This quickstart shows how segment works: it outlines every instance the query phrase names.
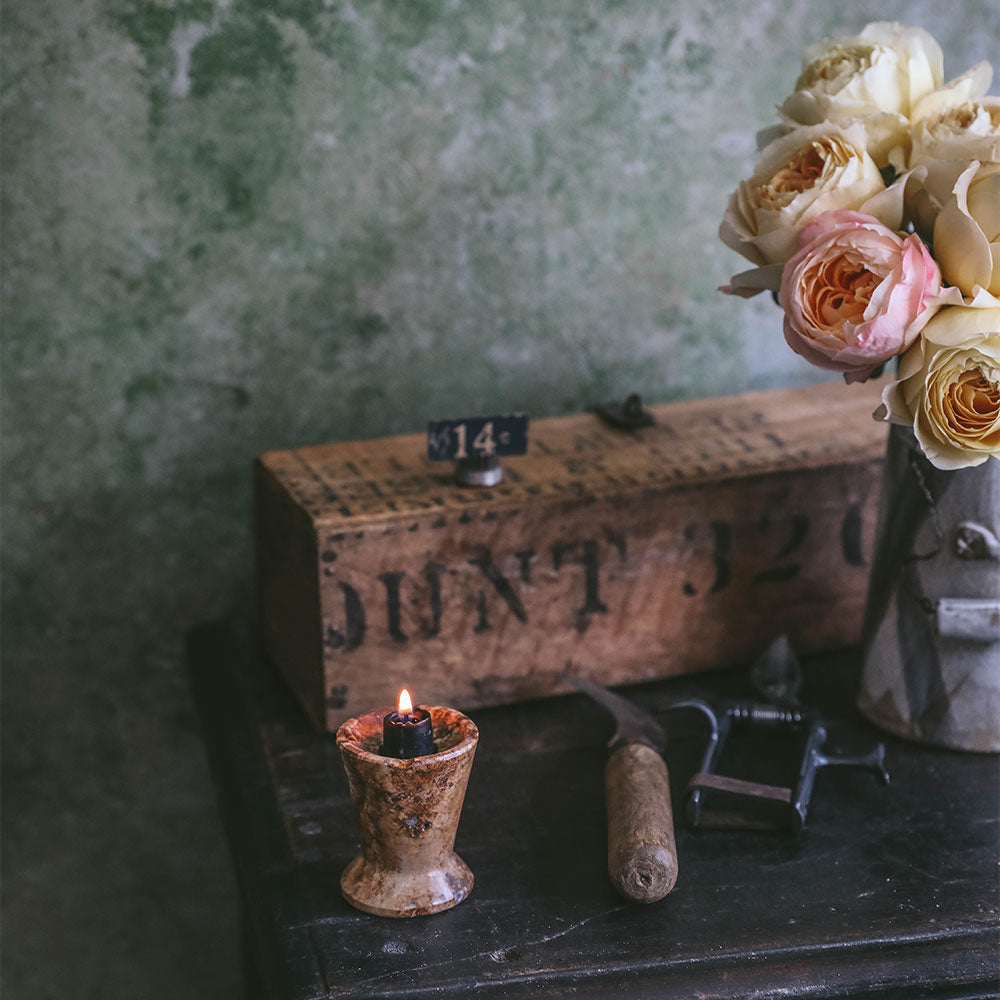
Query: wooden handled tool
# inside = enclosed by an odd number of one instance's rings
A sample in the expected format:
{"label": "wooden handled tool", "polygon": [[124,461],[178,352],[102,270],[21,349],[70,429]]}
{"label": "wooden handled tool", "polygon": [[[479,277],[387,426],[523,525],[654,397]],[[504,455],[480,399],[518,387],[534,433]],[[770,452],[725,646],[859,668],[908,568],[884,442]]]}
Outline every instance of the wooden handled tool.
{"label": "wooden handled tool", "polygon": [[613,751],[605,767],[605,783],[608,820],[608,864],[610,880],[625,897],[638,902],[655,902],[670,892],[677,880],[678,866],[674,834],[668,772],[662,756],[666,736],[656,721],[636,705],[598,685],[581,678],[573,678],[574,686],[607,708],[616,720],[617,728],[609,744]]}

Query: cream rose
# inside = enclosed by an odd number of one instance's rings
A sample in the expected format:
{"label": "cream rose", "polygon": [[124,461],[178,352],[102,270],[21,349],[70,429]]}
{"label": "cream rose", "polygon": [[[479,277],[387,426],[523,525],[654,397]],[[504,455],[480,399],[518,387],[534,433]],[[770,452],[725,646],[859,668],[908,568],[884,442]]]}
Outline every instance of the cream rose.
{"label": "cream rose", "polygon": [[806,49],[803,59],[803,70],[792,93],[778,109],[785,121],[808,125],[829,121],[844,123],[857,120],[864,123],[868,134],[867,148],[880,167],[888,164],[893,148],[907,145],[910,113],[922,97],[942,86],[943,56],[939,45],[925,29],[890,22],[875,22],[866,26],[858,36],[828,38]]}
{"label": "cream rose", "polygon": [[908,348],[932,313],[930,303],[941,291],[940,271],[918,236],[901,236],[872,217],[848,210],[823,214],[801,232],[799,251],[784,266],[780,293],[786,341],[794,351],[819,367],[843,372],[847,382],[864,381],[874,369]]}
{"label": "cream rose", "polygon": [[900,362],[899,378],[883,390],[883,408],[875,415],[912,426],[917,439],[930,462],[940,469],[954,469],[980,465],[990,457],[1000,456],[1000,307],[977,308],[967,305],[952,305],[938,310]]}
{"label": "cream rose", "polygon": [[914,165],[924,163],[929,166],[937,161],[967,161],[974,158],[983,161],[1000,161],[1000,97],[988,95],[953,105],[919,121],[914,129],[912,161]]}
{"label": "cream rose", "polygon": [[927,167],[927,176],[924,186],[939,205],[947,200],[960,173],[964,171],[972,160],[982,162],[1000,162],[1000,97],[986,96],[977,100],[955,105],[932,117],[923,119],[913,130],[913,146],[910,160],[911,164]]}
{"label": "cream rose", "polygon": [[1000,163],[981,164],[975,161],[959,175],[950,198],[943,206],[934,225],[934,249],[944,277],[967,296],[973,295],[977,286],[996,296],[1000,296]]}
{"label": "cream rose", "polygon": [[[725,244],[759,266],[781,265],[795,252],[798,231],[824,211],[859,208],[868,198],[886,189],[881,174],[865,150],[864,129],[825,124],[800,128],[772,142],[761,152],[754,175],[731,195],[719,234]],[[763,283],[748,294],[769,286]],[[779,266],[774,286],[781,280]]]}
{"label": "cream rose", "polygon": [[987,96],[974,101],[967,101],[953,105],[920,120],[914,128],[910,163],[923,174],[921,183],[907,192],[907,210],[918,231],[928,239],[932,239],[934,224],[942,205],[950,199],[959,176],[968,169],[971,161],[1000,163],[1000,98]]}
{"label": "cream rose", "polygon": [[1000,162],[1000,97],[984,96],[992,78],[992,67],[983,61],[939,90],[928,95],[919,102],[913,113],[911,166],[924,166],[927,171],[924,187],[932,197],[932,207],[935,212],[949,197],[959,176],[973,159],[982,162]]}
{"label": "cream rose", "polygon": [[910,116],[911,122],[915,124],[926,119],[933,119],[955,107],[979,99],[988,92],[991,83],[993,72],[991,64],[986,61],[981,61],[971,67],[962,74],[933,91],[924,95],[912,108]]}

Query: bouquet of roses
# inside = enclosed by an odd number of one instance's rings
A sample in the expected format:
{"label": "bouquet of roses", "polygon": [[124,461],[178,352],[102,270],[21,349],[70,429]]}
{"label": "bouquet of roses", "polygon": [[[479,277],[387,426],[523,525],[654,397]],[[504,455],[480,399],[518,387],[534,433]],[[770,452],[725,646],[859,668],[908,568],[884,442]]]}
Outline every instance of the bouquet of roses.
{"label": "bouquet of roses", "polygon": [[846,382],[865,381],[894,357],[901,355],[896,378],[886,386],[877,417],[911,425],[927,458],[942,470],[977,465],[1000,455],[1000,98],[985,96],[993,77],[990,63],[979,63],[949,83],[943,83],[943,54],[935,39],[922,28],[872,22],[856,37],[827,39],[807,49],[795,90],[779,108],[780,124],[758,135],[759,153],[754,174],[732,194],[719,232],[722,240],[756,266],[733,277],[724,292],[747,296],[770,290],[783,308],[785,338],[794,351],[820,367],[843,372]]}

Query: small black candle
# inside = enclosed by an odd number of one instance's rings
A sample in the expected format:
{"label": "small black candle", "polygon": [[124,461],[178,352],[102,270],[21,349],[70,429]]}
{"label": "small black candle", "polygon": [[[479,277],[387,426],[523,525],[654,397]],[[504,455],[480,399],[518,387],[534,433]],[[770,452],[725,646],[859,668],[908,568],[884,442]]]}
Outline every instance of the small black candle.
{"label": "small black candle", "polygon": [[383,742],[380,752],[384,756],[406,759],[434,753],[432,723],[430,713],[422,708],[413,708],[408,691],[404,688],[400,694],[397,711],[389,712],[383,719]]}

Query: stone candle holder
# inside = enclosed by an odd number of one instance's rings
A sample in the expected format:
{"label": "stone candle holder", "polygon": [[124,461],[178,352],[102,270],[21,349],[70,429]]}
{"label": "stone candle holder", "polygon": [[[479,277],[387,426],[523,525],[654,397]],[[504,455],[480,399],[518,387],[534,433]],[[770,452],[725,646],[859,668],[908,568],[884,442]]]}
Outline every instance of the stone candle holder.
{"label": "stone candle holder", "polygon": [[362,853],[347,866],[340,879],[344,899],[360,910],[381,916],[404,917],[432,914],[458,905],[471,891],[475,880],[471,871],[452,849],[479,734],[476,725],[467,716],[448,707],[425,707],[431,714],[436,752],[406,760],[380,755],[384,717],[390,709],[371,712],[342,723],[335,737],[347,773],[350,794],[357,816]]}

